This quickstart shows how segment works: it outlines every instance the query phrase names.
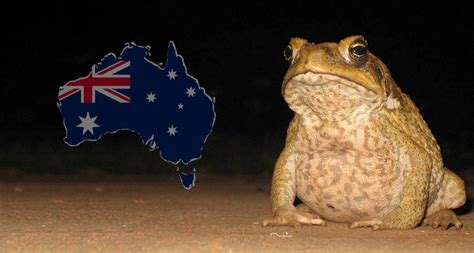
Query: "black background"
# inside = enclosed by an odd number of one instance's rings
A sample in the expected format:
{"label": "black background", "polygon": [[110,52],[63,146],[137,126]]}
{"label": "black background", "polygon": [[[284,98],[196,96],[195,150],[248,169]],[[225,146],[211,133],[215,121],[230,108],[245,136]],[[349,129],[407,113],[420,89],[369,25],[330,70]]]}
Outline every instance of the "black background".
{"label": "black background", "polygon": [[222,2],[207,6],[185,2],[133,1],[125,3],[65,2],[26,4],[20,6],[4,8],[1,56],[3,63],[0,80],[0,139],[1,143],[0,170],[17,170],[36,173],[73,173],[92,166],[113,173],[153,173],[175,167],[160,163],[158,152],[148,152],[135,135],[126,133],[107,136],[99,143],[86,143],[77,148],[69,148],[61,141],[65,133],[56,103],[58,88],[68,81],[87,74],[92,66],[108,52],[120,53],[124,43],[132,41],[152,47],[151,61],[166,62],[165,56],[169,39],[175,42],[179,53],[183,55],[190,74],[196,77],[211,96],[215,96],[217,117],[215,129],[204,149],[203,158],[198,165],[209,172],[265,173],[271,171],[274,162],[283,145],[286,128],[292,115],[280,94],[281,81],[288,66],[281,53],[291,37],[303,37],[313,42],[338,41],[349,35],[362,34],[368,40],[370,51],[384,61],[402,90],[411,96],[418,106],[440,144],[446,164],[456,171],[474,167],[473,99],[474,24],[470,8],[462,5],[449,6],[441,5],[418,6],[399,4],[354,2],[337,5],[312,1],[312,3],[256,3],[246,6],[238,2]]}

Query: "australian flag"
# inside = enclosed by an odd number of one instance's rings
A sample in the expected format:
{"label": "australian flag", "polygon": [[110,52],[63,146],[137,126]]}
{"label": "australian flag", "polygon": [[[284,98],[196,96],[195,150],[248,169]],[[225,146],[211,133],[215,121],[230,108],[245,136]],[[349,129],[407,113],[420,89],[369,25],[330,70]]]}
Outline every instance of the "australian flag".
{"label": "australian flag", "polygon": [[201,157],[201,151],[205,142],[212,131],[216,115],[214,109],[214,99],[207,95],[204,88],[200,87],[198,80],[188,74],[183,57],[177,53],[174,43],[170,42],[168,48],[166,65],[161,67],[150,60],[150,47],[139,46],[134,43],[127,43],[119,57],[112,53],[107,54],[99,63],[93,66],[91,72],[84,77],[73,80],[60,87],[58,97],[58,107],[63,117],[66,132],[65,143],[71,146],[76,146],[86,141],[97,141],[105,134],[114,133],[121,130],[134,132],[138,134],[145,145],[149,146],[151,150],[159,149],[164,160],[175,164],[179,162],[188,163]]}

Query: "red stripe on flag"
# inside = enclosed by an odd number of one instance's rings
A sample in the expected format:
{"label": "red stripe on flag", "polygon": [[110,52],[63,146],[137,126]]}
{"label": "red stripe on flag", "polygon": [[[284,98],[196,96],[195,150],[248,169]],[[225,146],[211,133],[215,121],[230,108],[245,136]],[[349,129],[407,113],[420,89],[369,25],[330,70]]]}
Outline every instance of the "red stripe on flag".
{"label": "red stripe on flag", "polygon": [[68,85],[66,86],[73,87],[88,87],[107,86],[123,86],[125,87],[130,86],[130,77],[111,77],[91,76],[93,77],[88,76],[87,78],[74,82],[68,83]]}
{"label": "red stripe on flag", "polygon": [[91,79],[93,80],[93,85],[94,87],[99,86],[130,86],[130,77],[101,77],[95,76]]}
{"label": "red stripe on flag", "polygon": [[121,93],[115,91],[115,90],[108,88],[107,88],[103,90],[105,90],[105,91],[110,93],[117,97],[118,97],[124,100],[129,103],[130,102],[130,98],[126,96]]}

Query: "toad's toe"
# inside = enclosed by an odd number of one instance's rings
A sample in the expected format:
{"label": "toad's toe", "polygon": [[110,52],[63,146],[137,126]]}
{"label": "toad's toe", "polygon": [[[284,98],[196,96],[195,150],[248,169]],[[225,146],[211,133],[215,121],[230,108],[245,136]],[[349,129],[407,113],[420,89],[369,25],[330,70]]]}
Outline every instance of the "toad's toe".
{"label": "toad's toe", "polygon": [[462,222],[460,221],[452,210],[441,210],[423,220],[422,225],[426,226],[430,226],[433,228],[438,228],[447,229],[452,226],[453,226],[458,229],[462,228]]}

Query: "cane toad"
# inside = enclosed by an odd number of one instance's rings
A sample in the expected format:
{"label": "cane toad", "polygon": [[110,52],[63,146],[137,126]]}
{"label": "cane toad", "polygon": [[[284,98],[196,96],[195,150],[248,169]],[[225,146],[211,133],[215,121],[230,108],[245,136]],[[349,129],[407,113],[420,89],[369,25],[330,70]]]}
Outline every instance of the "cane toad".
{"label": "cane toad", "polygon": [[[314,44],[300,38],[292,38],[284,54],[290,65],[282,83],[282,96],[295,114],[288,129],[285,147],[278,159],[274,170],[271,195],[273,218],[262,221],[264,226],[289,225],[298,227],[302,224],[325,225],[327,221],[349,223],[351,228],[368,227],[375,229],[410,229],[422,224],[446,229],[451,226],[460,228],[462,224],[451,209],[459,207],[465,203],[466,198],[464,181],[444,166],[438,144],[413,101],[397,86],[385,64],[368,50],[366,40],[361,36],[350,36],[337,43],[326,43]],[[295,207],[294,202],[296,196],[304,203]]]}

